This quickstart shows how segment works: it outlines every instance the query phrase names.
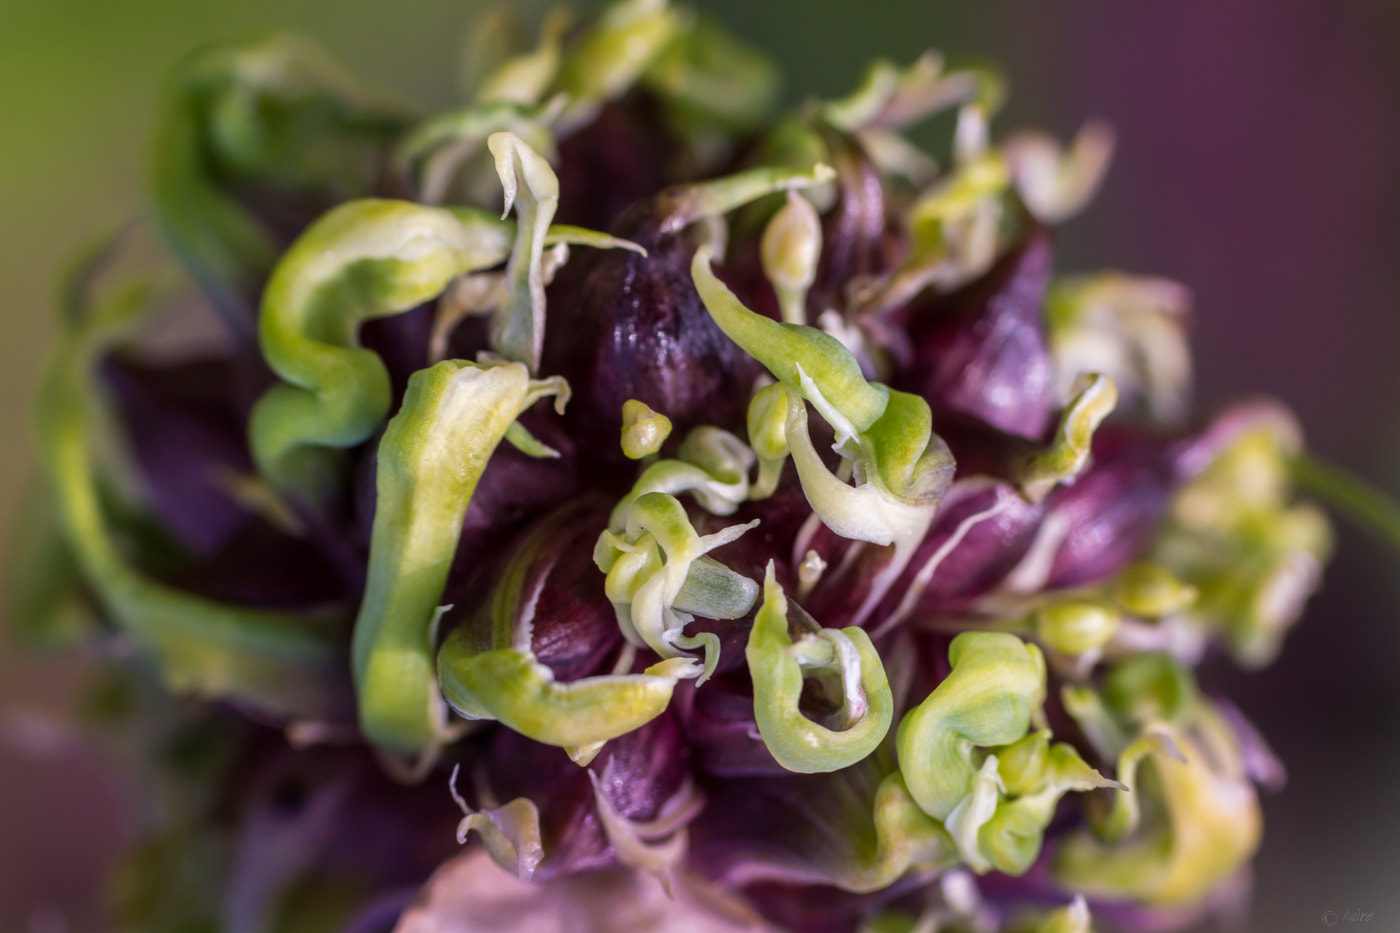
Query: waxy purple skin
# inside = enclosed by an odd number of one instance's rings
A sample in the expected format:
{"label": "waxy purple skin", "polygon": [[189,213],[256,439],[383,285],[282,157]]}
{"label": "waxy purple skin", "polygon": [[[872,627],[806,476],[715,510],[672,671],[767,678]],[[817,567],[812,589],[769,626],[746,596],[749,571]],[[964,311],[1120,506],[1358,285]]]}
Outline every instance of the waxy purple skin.
{"label": "waxy purple skin", "polygon": [[823,132],[836,171],[837,201],[822,219],[822,249],[814,280],[807,297],[808,318],[811,322],[826,308],[845,308],[851,299],[850,286],[863,278],[888,271],[892,263],[892,254],[900,248],[890,226],[883,183],[878,169],[853,137],[824,127]]}
{"label": "waxy purple skin", "polygon": [[246,928],[248,921],[265,913],[275,917],[287,892],[320,888],[329,893],[347,920],[347,930],[380,930],[369,919],[387,915],[394,904],[400,912],[433,871],[457,849],[450,830],[457,810],[437,782],[407,787],[393,781],[363,748],[325,746],[293,749],[271,732],[256,738],[225,785],[217,790],[215,826],[230,831],[226,895],[217,908],[228,928]]}
{"label": "waxy purple skin", "polygon": [[931,299],[927,293],[908,308],[908,332],[912,347],[912,364],[896,377],[895,387],[922,395],[939,415],[952,412],[970,416],[1005,432],[1039,440],[1048,428],[1052,405],[1053,372],[1042,323],[1045,294],[1051,272],[1053,253],[1047,231],[1032,226],[1013,250],[999,259],[988,273],[950,295]]}
{"label": "waxy purple skin", "polygon": [[683,791],[689,772],[689,755],[682,732],[669,712],[631,733],[608,742],[586,769],[574,764],[562,749],[533,742],[501,726],[495,729],[486,759],[487,779],[494,798],[501,802],[524,796],[534,801],[539,809],[545,856],[533,876],[539,880],[617,863],[597,814],[594,788],[589,773],[595,774],[606,798],[618,814],[635,823],[656,819],[668,801]]}
{"label": "waxy purple skin", "polygon": [[243,417],[234,399],[235,363],[222,357],[196,359],[167,365],[148,364],[111,356],[102,365],[103,384],[113,398],[131,454],[143,480],[143,491],[162,525],[184,545],[203,557],[214,553],[253,518],[219,482],[220,475],[249,475],[254,469],[244,436]]}
{"label": "waxy purple skin", "polygon": [[673,425],[673,437],[680,439],[693,427],[706,423],[741,431],[749,391],[761,367],[718,329],[696,292],[689,271],[695,244],[682,232],[688,218],[683,189],[671,189],[630,208],[609,231],[644,247],[647,257],[625,250],[590,251],[569,264],[551,289],[543,368],[566,376],[574,392],[565,418],[574,437],[609,440],[588,445],[589,454],[614,463],[624,460],[615,440],[620,435],[622,403],[634,398],[667,415]]}
{"label": "waxy purple skin", "polygon": [[[604,590],[604,578],[592,561],[592,546],[606,525],[609,509],[601,497],[584,497],[562,507],[532,525],[514,548],[500,548],[502,553],[483,558],[483,571],[471,575],[472,585],[463,587],[451,619],[462,619],[479,651],[501,647],[495,641],[495,612],[505,612],[512,631],[520,629],[529,617],[530,647],[537,660],[551,670],[556,681],[567,682],[610,673],[623,642],[616,613]],[[508,572],[521,572],[517,603],[506,605],[494,584]],[[526,562],[525,569],[505,566],[502,557]]]}

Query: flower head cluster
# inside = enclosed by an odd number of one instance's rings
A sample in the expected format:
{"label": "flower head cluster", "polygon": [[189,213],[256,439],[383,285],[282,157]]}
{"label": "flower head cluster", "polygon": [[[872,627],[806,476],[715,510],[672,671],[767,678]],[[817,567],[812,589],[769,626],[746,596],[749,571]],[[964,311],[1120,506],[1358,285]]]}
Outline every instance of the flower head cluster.
{"label": "flower head cluster", "polygon": [[[1326,520],[1292,498],[1289,467],[1301,440],[1287,412],[1259,401],[1189,422],[1188,292],[1172,282],[1111,272],[1058,277],[1051,228],[1084,207],[1108,164],[1113,135],[1090,123],[1067,148],[1037,133],[992,139],[1002,82],[929,54],[906,68],[879,61],[851,95],[769,118],[774,72],[762,57],[665,0],[621,0],[586,27],[551,13],[534,48],[512,55],[496,21],[482,23],[471,103],[425,119],[366,93],[313,50],[288,38],[207,49],[178,70],[157,146],[154,215],[178,267],[155,265],[129,230],[85,259],[68,289],[64,334],[42,392],[41,424],[54,505],[49,573],[35,576],[36,632],[102,645],[142,736],[161,747],[207,746],[164,779],[180,784],[118,884],[125,922],[142,930],[468,931],[506,928],[1078,931],[1186,922],[1236,885],[1261,837],[1255,783],[1278,777],[1268,751],[1233,706],[1199,691],[1193,669],[1210,652],[1267,663],[1317,581],[1330,544]],[[943,111],[956,123],[949,151],[936,162],[903,131]],[[147,686],[147,676],[204,704],[173,705]]]}

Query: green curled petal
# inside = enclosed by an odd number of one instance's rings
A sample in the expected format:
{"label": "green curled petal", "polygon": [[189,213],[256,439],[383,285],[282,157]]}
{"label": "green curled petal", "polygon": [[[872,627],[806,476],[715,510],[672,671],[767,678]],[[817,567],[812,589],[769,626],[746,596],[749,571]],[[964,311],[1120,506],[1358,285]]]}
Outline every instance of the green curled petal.
{"label": "green curled petal", "polygon": [[692,659],[681,657],[660,661],[641,674],[587,677],[570,683],[556,683],[553,673],[527,650],[499,649],[477,653],[463,628],[448,637],[438,654],[437,671],[441,689],[450,706],[467,718],[496,720],[537,742],[569,748],[604,742],[636,730],[666,710],[677,681],[698,676],[698,663]]}
{"label": "green curled petal", "polygon": [[1116,769],[1120,792],[1114,795],[1112,803],[1108,810],[1100,816],[1094,818],[1092,810],[1090,824],[1096,838],[1107,843],[1115,843],[1137,829],[1141,817],[1140,796],[1138,792],[1138,771],[1143,762],[1155,753],[1177,761],[1185,760],[1168,732],[1157,731],[1147,733],[1129,743],[1117,760]]}
{"label": "green curled petal", "polygon": [[977,836],[979,849],[990,868],[1007,875],[1020,876],[1028,870],[1039,854],[1043,843],[1043,834],[1053,812],[1053,800],[1048,811],[1038,798],[1024,798],[1003,803],[987,822],[979,828]]}
{"label": "green curled petal", "polygon": [[457,772],[454,768],[451,787],[453,797],[464,814],[455,834],[459,844],[465,844],[471,832],[476,832],[492,859],[505,871],[515,873],[521,881],[530,881],[544,854],[539,809],[532,800],[522,797],[516,798],[503,805],[480,810],[472,810],[457,793],[455,785]]}
{"label": "green curled petal", "polygon": [[971,793],[978,765],[974,763],[974,747],[1010,744],[1026,734],[1033,709],[1041,701],[1045,687],[1045,668],[1037,650],[1013,635],[1003,633],[965,632],[953,640],[949,653],[952,671],[925,701],[905,716],[897,733],[898,759],[910,793],[926,813],[943,820]]}
{"label": "green curled petal", "polygon": [[510,103],[482,103],[432,116],[415,129],[397,146],[393,158],[395,171],[418,191],[420,200],[428,204],[440,204],[453,190],[454,179],[464,171],[463,192],[476,204],[476,195],[484,199],[494,193],[496,181],[487,166],[478,162],[490,136],[498,132],[509,132],[524,140],[535,150],[551,158],[554,153],[554,140],[546,125],[555,113],[549,108],[529,109]]}
{"label": "green curled petal", "polygon": [[[1057,803],[1066,792],[1108,787],[1126,790],[1123,784],[1105,778],[1085,763],[1076,750],[1064,742],[1047,748],[1037,786],[1015,790],[1008,784],[1005,790],[1017,796],[1000,804],[990,818],[977,831],[978,850],[988,866],[1004,874],[1018,876],[1025,873],[1039,856],[1043,842],[1043,835],[1055,813]],[[1007,769],[1004,760],[998,768],[1004,775]],[[1043,730],[1036,737],[1045,737],[1049,734]]]}
{"label": "green curled petal", "polygon": [[537,104],[557,75],[562,59],[562,44],[564,35],[570,25],[571,16],[567,8],[557,7],[547,13],[540,29],[539,43],[535,50],[512,57],[501,64],[485,78],[475,94],[477,101],[484,104],[501,102],[522,105]]}
{"label": "green curled petal", "polygon": [[997,750],[998,771],[1007,793],[1014,796],[1030,795],[1045,784],[1050,764],[1049,729],[1040,729],[1009,745]]}
{"label": "green curled petal", "polygon": [[1081,386],[1063,414],[1050,447],[1032,457],[1018,472],[1018,484],[1024,496],[1032,502],[1039,502],[1059,483],[1077,476],[1088,462],[1094,432],[1116,405],[1119,396],[1113,379],[1103,374],[1089,374],[1082,378]]}
{"label": "green curled petal", "polygon": [[665,103],[671,122],[685,135],[695,137],[721,132],[732,137],[736,132],[755,129],[764,122],[777,95],[779,83],[778,69],[765,54],[738,41],[706,18],[700,17],[688,25],[646,72],[643,80]]}
{"label": "green curled petal", "polygon": [[813,509],[827,526],[841,536],[883,545],[901,541],[916,542],[932,518],[932,510],[921,504],[908,503],[889,495],[876,482],[852,487],[829,470],[810,438],[806,408],[800,396],[790,392],[785,433],[803,490]]}
{"label": "green curled petal", "polygon": [[153,657],[168,688],[212,698],[228,698],[277,716],[325,720],[339,716],[338,671],[342,661],[333,632],[320,622],[283,613],[234,606],[191,595],[153,580],[127,559],[102,499],[93,439],[99,432],[99,410],[93,370],[101,354],[140,321],[148,306],[149,292],[133,288],[92,313],[61,339],[40,389],[38,415],[40,447],[56,494],[57,519],[81,574],[111,619]]}
{"label": "green curled petal", "polygon": [[151,182],[154,214],[169,243],[236,330],[243,331],[252,323],[243,306],[252,302],[280,251],[276,237],[240,199],[241,185],[270,187],[296,201],[335,202],[367,194],[374,182],[370,168],[405,124],[404,116],[360,87],[317,46],[293,36],[275,35],[253,41],[211,45],[183,61],[172,76],[170,96],[156,132]]}
{"label": "green curled petal", "polygon": [[617,611],[621,630],[631,642],[648,646],[664,658],[675,658],[685,651],[704,650],[705,663],[699,682],[709,678],[719,660],[719,641],[711,632],[690,636],[683,629],[697,613],[709,618],[737,618],[747,613],[758,595],[754,582],[704,557],[708,552],[735,540],[759,522],[733,526],[703,537],[693,527],[683,505],[673,495],[648,491],[629,504],[621,533],[604,530],[595,548],[594,563],[606,574],[605,592]]}
{"label": "green curled petal", "polygon": [[391,420],[378,448],[377,495],[365,596],[355,625],[352,656],[363,733],[372,744],[397,751],[416,752],[431,748],[441,736],[444,713],[436,684],[432,630],[467,508],[489,457],[528,401],[531,385],[525,366],[516,363],[485,367],[459,361],[445,361],[412,376],[401,411]]}
{"label": "green curled petal", "polygon": [[983,874],[992,867],[982,848],[980,833],[996,815],[1002,802],[1004,791],[998,772],[998,761],[995,755],[989,755],[973,774],[969,790],[942,821],[951,836],[964,863],[976,873]]}
{"label": "green curled petal", "polygon": [[698,292],[712,318],[727,336],[766,367],[791,392],[812,401],[804,389],[803,373],[832,407],[859,433],[871,427],[884,411],[888,400],[888,391],[865,380],[854,355],[833,337],[814,327],[778,322],[747,309],[711,269],[711,251],[703,245],[697,251],[691,264],[691,273]]}
{"label": "green curled petal", "polygon": [[823,119],[838,129],[850,132],[870,124],[878,115],[895,92],[899,77],[898,67],[886,59],[878,59],[869,65],[860,85],[846,97],[825,103],[820,110]]}
{"label": "green curled petal", "polygon": [[261,397],[251,415],[250,438],[254,459],[277,491],[316,504],[340,488],[341,462],[328,448],[347,448],[366,441],[387,415],[391,397],[388,371],[375,353],[356,345],[356,329],[365,320],[402,313],[438,295],[455,277],[505,260],[513,231],[511,225],[470,209],[449,211],[399,201],[365,200],[343,204],[320,219],[290,248],[274,271],[263,299],[259,338],[268,364],[283,381]]}
{"label": "green curled petal", "polygon": [[751,629],[745,653],[754,685],[755,717],[760,735],[778,763],[789,770],[804,773],[834,771],[854,764],[874,752],[888,732],[893,717],[893,699],[879,655],[864,630],[851,626],[840,631],[858,662],[854,665],[842,665],[839,655],[816,667],[836,670],[843,695],[840,717],[848,721],[839,729],[830,729],[805,716],[799,708],[804,678],[804,666],[794,652],[794,645],[788,633],[787,602],[770,560],[764,584],[764,602]]}
{"label": "green curled petal", "polygon": [[[889,391],[889,406],[869,434],[857,436],[840,450],[855,458],[857,485],[852,486],[829,470],[809,437],[805,404],[796,393],[789,393],[785,435],[806,498],[823,523],[838,535],[881,545],[894,545],[892,554],[872,580],[867,597],[850,619],[857,626],[864,622],[905,569],[932,522],[943,493],[951,481],[953,461],[941,439],[931,434],[927,405],[919,398],[916,405],[904,404],[914,396]],[[799,365],[806,395],[837,430],[838,438],[849,429]],[[883,429],[909,427],[909,436]],[[911,466],[909,454],[919,452]],[[893,491],[885,479],[895,482]]]}
{"label": "green curled petal", "polygon": [[814,188],[835,178],[834,170],[819,162],[800,169],[784,167],[765,166],[747,170],[712,180],[673,187],[664,192],[665,219],[660,229],[661,233],[675,233],[703,218],[719,216],[765,196],[787,191]]}
{"label": "green curled petal", "polygon": [[544,337],[545,317],[544,279],[541,267],[546,234],[558,205],[559,195],[558,179],[549,164],[516,135],[499,131],[487,139],[505,195],[505,213],[514,205],[518,215],[516,239],[506,271],[506,298],[493,317],[491,331],[492,345],[502,357],[526,364],[532,374],[537,371]]}
{"label": "green curled petal", "polygon": [[953,458],[946,444],[932,432],[932,416],[927,402],[919,396],[890,389],[886,409],[863,435],[879,481],[890,495],[906,502],[937,505],[951,483],[954,470]]}
{"label": "green curled petal", "polygon": [[[1164,738],[1128,746],[1134,757],[1120,762],[1119,776],[1132,790],[1118,794],[1120,799],[1145,795],[1147,800],[1131,809],[1141,813],[1141,827],[1128,832],[1132,821],[1113,819],[1097,828],[1122,835],[1121,839],[1106,843],[1088,829],[1071,835],[1057,850],[1053,873],[1060,884],[1091,896],[1130,900],[1151,906],[1195,903],[1239,870],[1255,852],[1261,837],[1262,823],[1257,797],[1246,774],[1232,732],[1205,703],[1185,729],[1162,723],[1153,729]],[[1153,781],[1142,780],[1143,768],[1150,769]]]}
{"label": "green curled petal", "polygon": [[623,529],[632,506],[640,497],[649,493],[663,493],[674,497],[688,492],[707,511],[716,515],[731,515],[749,496],[748,472],[755,458],[751,449],[731,433],[715,427],[701,425],[689,433],[677,452],[677,459],[660,460],[647,467],[627,495],[622,498],[611,513],[609,528],[615,532]]}
{"label": "green curled petal", "polygon": [[[781,443],[789,448],[807,499],[823,522],[838,535],[896,548],[851,621],[858,626],[875,607],[903,570],[926,532],[953,473],[953,458],[942,440],[932,433],[931,413],[923,399],[866,380],[854,355],[833,337],[814,327],[777,322],[748,310],[712,272],[708,247],[700,248],[692,261],[692,278],[712,318],[727,335],[769,369],[786,391],[788,405]],[[806,402],[810,402],[835,431],[837,452],[854,462],[856,486],[830,471],[812,443],[807,426]],[[772,423],[777,395],[776,389],[755,399],[749,416]],[[774,484],[781,470],[781,461],[769,458],[760,482]],[[776,433],[770,427],[769,453],[777,453]],[[757,436],[765,425],[751,424],[750,433]]]}
{"label": "green curled petal", "polygon": [[947,108],[968,103],[995,93],[991,85],[997,78],[992,72],[967,70],[944,72],[942,59],[937,53],[928,52],[906,68],[900,68],[885,60],[879,60],[871,65],[859,88],[845,98],[825,104],[821,111],[823,118],[837,128],[850,132],[870,128],[885,128],[906,126]]}
{"label": "green curled petal", "polygon": [[601,104],[623,92],[634,83],[672,42],[681,29],[683,18],[679,11],[669,8],[667,0],[620,0],[606,9],[575,49],[566,56],[561,66],[556,89],[568,96],[569,105],[560,122],[565,130],[585,122]]}
{"label": "green curled petal", "polygon": [[932,869],[946,866],[956,861],[954,845],[943,827],[915,803],[901,773],[897,771],[886,776],[877,788],[873,811],[876,839],[876,848],[857,864],[842,872],[835,882],[842,888],[859,893],[883,890],[911,869]]}

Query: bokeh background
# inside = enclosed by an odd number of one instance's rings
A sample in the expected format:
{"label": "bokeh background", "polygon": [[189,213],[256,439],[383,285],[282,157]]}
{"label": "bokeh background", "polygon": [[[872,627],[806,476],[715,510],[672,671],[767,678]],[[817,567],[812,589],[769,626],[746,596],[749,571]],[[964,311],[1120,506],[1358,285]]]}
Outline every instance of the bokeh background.
{"label": "bokeh background", "polygon": [[[1209,3],[1124,3],[1119,0],[981,0],[695,0],[739,35],[772,51],[787,71],[787,99],[847,91],[876,54],[907,63],[926,48],[1001,61],[1011,77],[1012,101],[999,126],[1040,125],[1066,137],[1088,116],[1105,116],[1119,128],[1119,158],[1094,208],[1063,230],[1059,266],[1066,271],[1112,267],[1177,277],[1197,293],[1195,340],[1201,407],[1247,392],[1278,395],[1302,416],[1313,449],[1400,496],[1400,64],[1400,5],[1390,0],[1213,0]],[[474,0],[239,0],[0,0],[0,526],[8,529],[35,466],[28,404],[51,337],[54,282],[69,253],[91,236],[142,212],[147,143],[162,76],[173,61],[201,40],[287,28],[311,35],[368,81],[427,107],[452,103],[457,54]],[[1273,668],[1246,677],[1219,665],[1205,674],[1260,724],[1290,768],[1289,786],[1265,800],[1267,835],[1256,867],[1253,910],[1239,928],[1264,933],[1320,929],[1325,910],[1373,912],[1369,930],[1400,930],[1400,649],[1400,567],[1382,545],[1344,525],[1324,590]],[[130,830],[122,818],[122,788],[97,757],[56,727],[81,675],[80,664],[20,657],[5,644],[0,647],[0,929],[47,933],[99,931],[101,873]],[[542,4],[517,3],[527,18]]]}

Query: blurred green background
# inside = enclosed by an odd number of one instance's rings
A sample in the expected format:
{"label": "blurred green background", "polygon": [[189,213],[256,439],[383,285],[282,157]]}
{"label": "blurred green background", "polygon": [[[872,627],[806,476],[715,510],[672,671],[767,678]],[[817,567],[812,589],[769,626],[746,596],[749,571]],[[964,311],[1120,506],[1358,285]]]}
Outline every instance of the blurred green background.
{"label": "blurred green background", "polygon": [[[1107,116],[1120,130],[1119,158],[1098,203],[1061,237],[1061,269],[1116,267],[1177,277],[1197,290],[1196,345],[1202,405],[1250,391],[1280,396],[1300,413],[1315,448],[1400,496],[1400,263],[1400,4],[1387,0],[1217,0],[1209,4],[1128,4],[1113,0],[963,3],[904,0],[703,0],[696,4],[781,60],[788,98],[843,92],[877,53],[907,62],[928,47],[1000,60],[1010,73],[1013,98],[1001,127],[1034,123],[1066,137],[1087,116]],[[142,212],[146,146],[162,76],[177,58],[203,40],[285,27],[315,37],[364,79],[427,108],[452,102],[457,50],[475,5],[469,0],[401,0],[394,4],[288,0],[0,0],[0,505],[0,525],[8,529],[34,466],[27,407],[50,339],[54,283],[68,255],[88,238]],[[1327,585],[1274,668],[1247,677],[1217,666],[1205,676],[1257,720],[1291,768],[1291,785],[1265,801],[1268,828],[1246,931],[1317,930],[1324,911],[1373,911],[1372,929],[1400,929],[1400,809],[1392,799],[1399,782],[1400,574],[1381,547],[1345,529]],[[75,664],[19,658],[0,646],[0,929],[48,933],[101,931],[100,873],[124,837],[120,787],[56,726],[78,672]],[[516,3],[527,18],[543,4]]]}

